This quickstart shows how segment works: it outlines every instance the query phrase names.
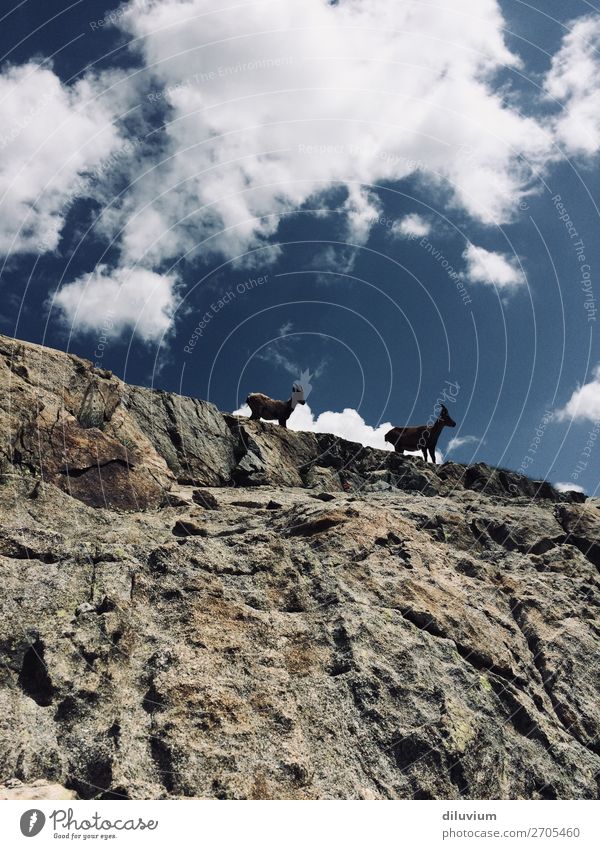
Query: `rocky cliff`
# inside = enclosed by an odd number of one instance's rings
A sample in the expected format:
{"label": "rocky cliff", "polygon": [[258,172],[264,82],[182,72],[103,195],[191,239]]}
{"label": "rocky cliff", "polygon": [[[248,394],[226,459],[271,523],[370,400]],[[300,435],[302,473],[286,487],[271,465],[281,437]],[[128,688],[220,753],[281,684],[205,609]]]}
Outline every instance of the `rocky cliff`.
{"label": "rocky cliff", "polygon": [[222,414],[207,402],[131,386],[77,357],[0,337],[0,573],[3,615],[0,621],[0,797],[93,798],[596,798],[600,761],[597,659],[600,547],[600,502],[486,466],[433,465],[321,435],[292,432]]}

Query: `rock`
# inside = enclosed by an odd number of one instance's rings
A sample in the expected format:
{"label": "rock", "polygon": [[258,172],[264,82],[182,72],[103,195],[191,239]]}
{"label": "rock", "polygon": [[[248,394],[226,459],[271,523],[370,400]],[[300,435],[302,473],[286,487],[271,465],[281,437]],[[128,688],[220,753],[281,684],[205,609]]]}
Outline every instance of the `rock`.
{"label": "rock", "polygon": [[335,469],[322,467],[317,465],[308,467],[304,477],[304,483],[306,487],[316,489],[324,489],[330,492],[344,491],[340,475]]}
{"label": "rock", "polygon": [[346,521],[346,516],[339,511],[331,511],[324,514],[320,514],[314,517],[312,516],[304,521],[293,522],[287,532],[292,536],[312,536],[316,534],[320,534]]}
{"label": "rock", "polygon": [[192,536],[207,536],[207,530],[191,520],[180,519],[176,521],[173,531],[174,535],[183,537]]}
{"label": "rock", "polygon": [[[57,561],[53,564],[2,555],[0,562],[6,614],[0,626],[0,644],[5,660],[0,691],[0,734],[6,778],[18,769],[27,785],[41,775],[85,798],[259,798],[413,798],[592,798],[596,794],[598,697],[594,666],[598,587],[597,570],[574,545],[557,540],[548,563],[492,538],[487,549],[475,542],[467,518],[475,505],[479,522],[501,521],[525,545],[538,521],[543,536],[554,535],[553,505],[509,509],[467,491],[445,501],[401,491],[323,502],[302,487],[259,490],[265,505],[276,496],[280,510],[248,510],[234,488],[219,490],[220,510],[210,512],[210,535],[198,536],[194,518],[178,520],[187,545],[181,548],[161,512],[121,513],[89,508],[50,486],[45,500],[29,502],[23,492],[0,490],[0,508],[8,524],[52,527]],[[81,538],[93,542],[93,560],[112,555],[121,560],[87,561],[67,533],[76,517]],[[94,611],[71,620],[70,611],[86,603],[94,579]],[[446,541],[434,537],[425,520],[445,530]]]}
{"label": "rock", "polygon": [[366,492],[379,492],[392,491],[393,487],[392,484],[383,480],[377,480],[372,482],[366,483],[362,489]]}
{"label": "rock", "polygon": [[525,497],[529,500],[535,500],[566,501],[576,503],[584,501],[586,496],[574,491],[560,493],[546,481],[535,481],[517,473],[504,469],[492,469],[484,464],[480,463],[465,467],[452,463],[443,463],[437,471],[441,479],[488,496],[514,497]]}
{"label": "rock", "polygon": [[151,473],[139,450],[127,447],[95,428],[83,428],[73,416],[56,414],[47,407],[26,427],[21,430],[13,447],[17,454],[21,465],[33,469],[38,469],[45,479],[55,484],[74,497],[89,505],[120,509],[144,509],[160,504],[164,490]]}
{"label": "rock", "polygon": [[200,489],[195,489],[192,494],[193,502],[207,510],[219,510],[219,502],[213,493]]}
{"label": "rock", "polygon": [[556,513],[558,522],[567,535],[565,541],[575,545],[596,568],[600,570],[600,515],[597,504],[591,503],[587,505],[580,505],[558,506]]}
{"label": "rock", "polygon": [[[95,369],[89,361],[0,336],[0,430],[4,444],[0,446],[0,454],[10,458],[19,470],[39,476],[90,506],[134,510],[158,507],[172,477],[163,458],[154,451],[146,437],[124,410],[125,387],[121,381]],[[15,362],[23,367],[15,372]]]}
{"label": "rock", "polygon": [[20,801],[35,800],[52,800],[56,801],[71,800],[78,798],[75,792],[66,788],[59,784],[40,781],[35,781],[28,785],[23,785],[20,781],[18,785],[13,785],[7,782],[5,786],[0,785],[0,800]]}
{"label": "rock", "polygon": [[150,441],[156,453],[163,458],[178,482],[198,486],[219,486],[227,482],[235,463],[235,442],[224,418],[213,405],[205,401],[138,387],[131,387],[125,400],[127,412]]}
{"label": "rock", "polygon": [[253,450],[248,450],[243,456],[232,472],[232,479],[237,485],[246,486],[259,486],[264,484],[268,481],[267,467]]}
{"label": "rock", "polygon": [[226,415],[226,420],[236,441],[239,460],[231,476],[236,484],[251,486],[261,485],[304,486],[304,476],[318,456],[318,446],[316,435],[309,433],[298,433],[267,423]]}
{"label": "rock", "polygon": [[162,506],[175,508],[184,507],[188,508],[192,506],[193,502],[183,491],[171,491],[164,494]]}
{"label": "rock", "polygon": [[[129,387],[83,360],[0,337],[0,455],[6,458],[0,490],[0,653],[0,797],[27,799],[259,799],[592,799],[598,796],[600,713],[596,668],[600,582],[598,574],[599,504],[502,470],[445,463],[441,467],[320,434],[303,434],[218,413],[210,404]],[[41,449],[31,436],[39,425]],[[69,486],[65,468],[77,470]],[[55,428],[69,437],[62,447]],[[92,458],[102,458],[93,477]],[[104,497],[92,492],[102,481]]]}

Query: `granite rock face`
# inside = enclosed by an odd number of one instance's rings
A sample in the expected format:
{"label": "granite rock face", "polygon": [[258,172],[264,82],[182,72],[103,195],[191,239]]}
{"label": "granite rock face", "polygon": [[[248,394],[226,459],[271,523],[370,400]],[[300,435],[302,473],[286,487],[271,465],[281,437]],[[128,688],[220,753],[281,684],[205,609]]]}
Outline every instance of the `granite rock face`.
{"label": "granite rock face", "polygon": [[75,792],[56,784],[52,784],[42,779],[36,780],[30,785],[24,784],[17,779],[10,779],[6,785],[0,785],[0,801],[9,801],[46,800],[69,800],[77,798]]}
{"label": "granite rock face", "polygon": [[300,433],[224,415],[205,402],[132,387],[74,357],[0,337],[0,580],[3,614],[0,620],[0,794],[7,798],[185,798],[597,798],[600,765],[598,675],[600,502],[482,465],[433,467],[417,459],[369,449],[326,435]]}

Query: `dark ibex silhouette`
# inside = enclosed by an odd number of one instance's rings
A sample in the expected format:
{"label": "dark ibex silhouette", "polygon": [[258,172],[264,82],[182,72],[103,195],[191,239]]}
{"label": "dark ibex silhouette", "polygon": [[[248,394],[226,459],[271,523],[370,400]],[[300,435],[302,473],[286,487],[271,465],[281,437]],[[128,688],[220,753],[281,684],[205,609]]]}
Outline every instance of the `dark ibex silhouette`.
{"label": "dark ibex silhouette", "polygon": [[435,450],[441,432],[444,426],[455,427],[456,423],[450,416],[447,409],[444,405],[440,405],[440,414],[433,424],[400,428],[396,426],[386,433],[385,440],[393,445],[396,452],[403,454],[405,450],[412,451],[421,450],[426,461],[428,450],[432,461],[436,463]]}
{"label": "dark ibex silhouette", "polygon": [[264,394],[260,393],[252,393],[248,395],[246,402],[250,408],[251,412],[251,419],[256,420],[260,419],[273,420],[277,420],[280,426],[287,428],[287,421],[291,415],[297,404],[305,404],[304,393],[303,387],[298,383],[294,383],[291,396],[287,401],[275,400]]}

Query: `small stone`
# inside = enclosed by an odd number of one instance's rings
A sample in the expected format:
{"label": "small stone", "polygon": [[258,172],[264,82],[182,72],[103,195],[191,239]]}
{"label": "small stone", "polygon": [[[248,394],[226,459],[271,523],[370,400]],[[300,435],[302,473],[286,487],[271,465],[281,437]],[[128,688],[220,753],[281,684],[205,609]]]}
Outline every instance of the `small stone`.
{"label": "small stone", "polygon": [[207,530],[205,528],[201,527],[191,520],[180,519],[176,522],[172,532],[176,536],[182,537],[195,536],[201,536],[205,537],[208,536]]}
{"label": "small stone", "polygon": [[214,495],[210,492],[200,489],[194,489],[192,496],[194,503],[208,510],[219,510],[219,503]]}
{"label": "small stone", "polygon": [[164,500],[164,505],[170,507],[176,508],[179,507],[190,507],[192,503],[190,499],[186,498],[179,493],[175,492],[166,492]]}

